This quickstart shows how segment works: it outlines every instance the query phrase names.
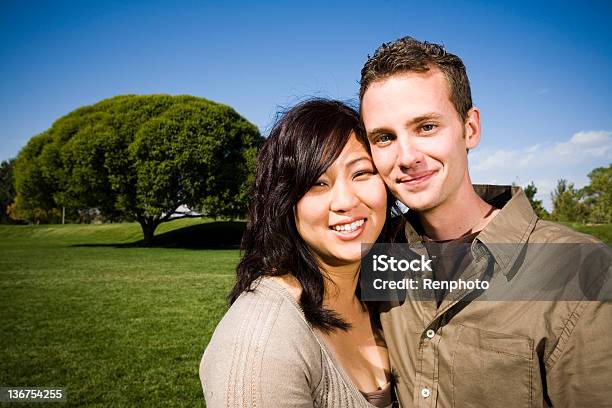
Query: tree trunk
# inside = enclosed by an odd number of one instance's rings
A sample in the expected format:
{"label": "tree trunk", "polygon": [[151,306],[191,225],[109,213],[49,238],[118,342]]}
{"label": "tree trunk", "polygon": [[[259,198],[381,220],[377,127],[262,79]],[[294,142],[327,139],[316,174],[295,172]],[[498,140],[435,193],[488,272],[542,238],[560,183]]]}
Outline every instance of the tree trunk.
{"label": "tree trunk", "polygon": [[156,229],[160,222],[151,218],[147,218],[139,220],[143,233],[143,245],[148,246],[151,244],[154,237],[154,233]]}

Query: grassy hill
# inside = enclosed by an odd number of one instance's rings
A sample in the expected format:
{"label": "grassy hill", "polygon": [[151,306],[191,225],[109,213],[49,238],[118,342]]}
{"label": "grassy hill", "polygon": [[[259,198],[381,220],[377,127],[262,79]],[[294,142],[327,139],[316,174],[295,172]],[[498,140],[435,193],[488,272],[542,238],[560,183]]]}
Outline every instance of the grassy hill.
{"label": "grassy hill", "polygon": [[[203,406],[203,400],[198,375],[198,365],[203,351],[217,323],[226,309],[226,296],[233,283],[235,266],[239,258],[238,244],[244,223],[186,219],[160,225],[154,247],[140,248],[141,230],[137,224],[0,226],[0,384],[4,386],[45,386],[66,387],[68,406],[153,406],[184,407]],[[608,243],[612,241],[612,226],[571,226],[584,232],[596,235]]]}
{"label": "grassy hill", "polygon": [[236,248],[242,227],[239,223],[217,223],[192,219],[174,221],[160,226],[155,248],[143,248],[131,244],[141,239],[140,227],[136,224],[90,225],[0,226],[0,383],[4,386],[48,386],[67,387],[67,406],[97,405],[130,406],[203,406],[197,369],[201,355],[218,321],[226,310],[226,295],[231,287],[239,252]]}

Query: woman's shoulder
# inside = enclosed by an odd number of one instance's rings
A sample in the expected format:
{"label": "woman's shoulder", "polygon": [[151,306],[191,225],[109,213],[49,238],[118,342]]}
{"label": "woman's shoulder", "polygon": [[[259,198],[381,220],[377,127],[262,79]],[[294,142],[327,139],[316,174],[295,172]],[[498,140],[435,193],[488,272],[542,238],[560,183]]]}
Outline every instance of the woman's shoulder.
{"label": "woman's shoulder", "polygon": [[[285,334],[297,331],[302,334],[313,332],[306,321],[294,295],[288,288],[277,280],[267,277],[261,277],[253,283],[250,291],[242,293],[231,306],[218,325],[213,336],[218,336],[226,332],[234,337],[237,330],[246,331],[261,336]],[[305,340],[311,337],[314,341],[314,336],[300,337]]]}
{"label": "woman's shoulder", "polygon": [[[322,351],[312,331],[292,296],[280,283],[268,278],[263,278],[255,282],[251,291],[243,293],[232,305],[218,325],[204,353],[200,366],[200,375],[206,398],[220,397],[219,392],[225,395],[233,395],[233,388],[245,382],[251,384],[255,383],[257,389],[267,388],[262,385],[265,381],[271,384],[304,378],[310,389],[315,389],[322,377]],[[275,378],[279,375],[285,378]]]}
{"label": "woman's shoulder", "polygon": [[[251,336],[255,336],[259,338],[278,337],[283,335],[304,341],[311,340],[316,342],[312,330],[306,321],[300,308],[292,293],[282,284],[273,278],[263,277],[253,283],[250,291],[242,293],[231,306],[218,325],[211,339],[211,343],[220,343],[226,347],[237,341],[243,341],[244,337],[237,336],[238,332]],[[224,337],[218,340],[217,337]]]}

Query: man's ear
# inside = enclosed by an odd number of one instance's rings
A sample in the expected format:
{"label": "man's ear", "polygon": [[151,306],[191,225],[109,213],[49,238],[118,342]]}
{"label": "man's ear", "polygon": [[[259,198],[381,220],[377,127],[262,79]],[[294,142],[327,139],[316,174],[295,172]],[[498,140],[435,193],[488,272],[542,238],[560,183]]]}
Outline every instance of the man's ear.
{"label": "man's ear", "polygon": [[470,150],[474,148],[479,144],[480,140],[481,133],[480,118],[480,113],[478,108],[473,107],[468,111],[464,125],[466,149]]}

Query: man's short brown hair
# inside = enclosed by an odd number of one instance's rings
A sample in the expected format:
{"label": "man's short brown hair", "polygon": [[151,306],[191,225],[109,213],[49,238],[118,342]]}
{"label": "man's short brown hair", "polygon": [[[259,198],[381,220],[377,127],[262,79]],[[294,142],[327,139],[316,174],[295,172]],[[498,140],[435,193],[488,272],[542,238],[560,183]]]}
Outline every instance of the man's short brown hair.
{"label": "man's short brown hair", "polygon": [[376,51],[373,56],[368,59],[361,71],[360,92],[360,103],[368,87],[375,82],[405,72],[425,72],[433,68],[439,69],[445,76],[449,85],[450,99],[462,120],[466,120],[468,111],[472,108],[472,101],[469,80],[462,60],[457,56],[446,51],[443,46],[433,43],[419,41],[411,37],[407,36],[392,42],[382,44]]}

